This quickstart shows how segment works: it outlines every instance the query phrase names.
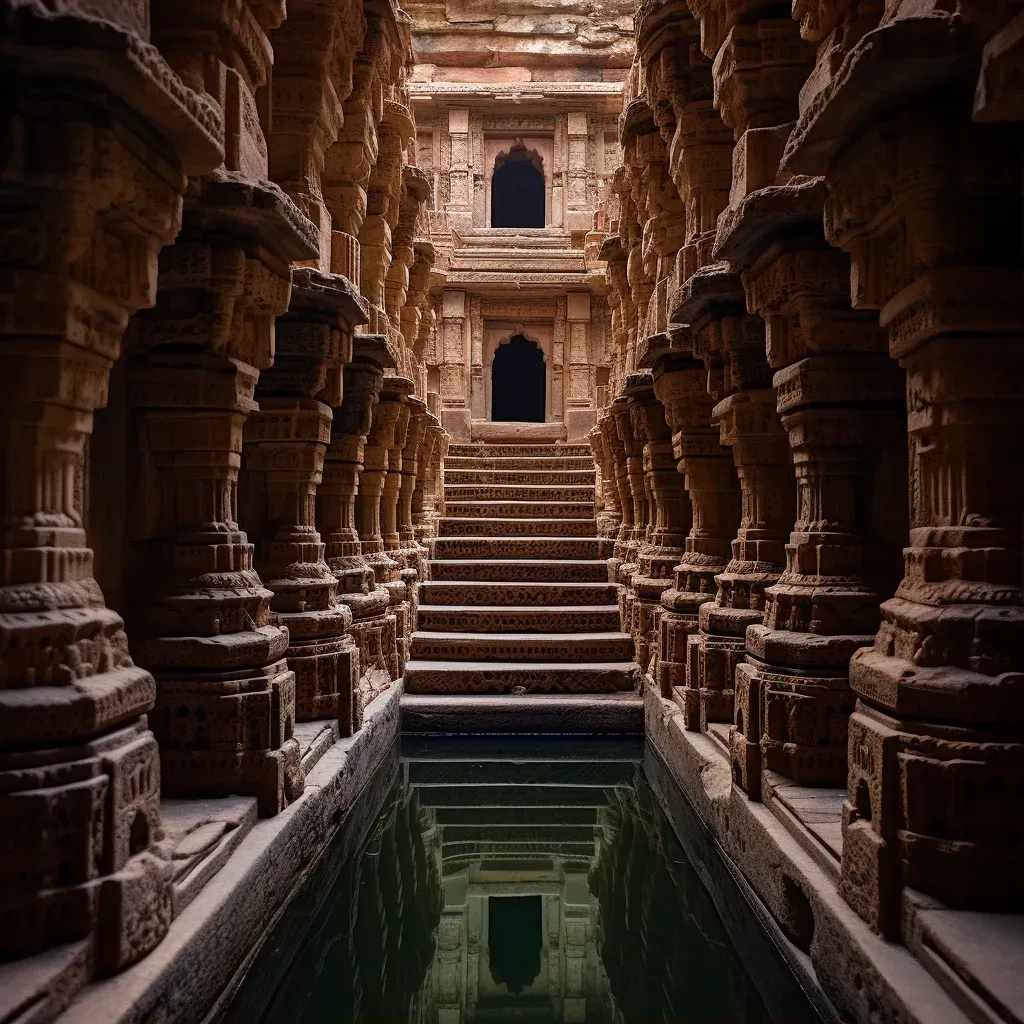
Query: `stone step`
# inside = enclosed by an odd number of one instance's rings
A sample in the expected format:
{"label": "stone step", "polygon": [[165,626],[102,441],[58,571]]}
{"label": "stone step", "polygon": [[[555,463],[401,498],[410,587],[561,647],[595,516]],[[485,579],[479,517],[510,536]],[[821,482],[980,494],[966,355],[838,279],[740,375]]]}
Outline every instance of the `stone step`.
{"label": "stone step", "polygon": [[[515,582],[464,582],[432,579],[421,584],[420,593],[420,609],[433,605],[508,607],[573,607],[617,604],[619,588],[617,584],[607,582],[607,571],[602,582],[542,583]],[[466,565],[454,561],[452,565]]]}
{"label": "stone step", "polygon": [[457,605],[419,605],[417,627],[420,631],[497,632],[579,633],[584,632],[613,632],[621,629],[618,604],[533,607],[494,606],[480,605],[465,607]]}
{"label": "stone step", "polygon": [[447,453],[448,457],[469,457],[489,459],[496,458],[521,457],[593,457],[593,452],[588,444],[512,443],[503,444],[497,443],[460,443],[450,445]]}
{"label": "stone step", "polygon": [[470,484],[518,485],[553,485],[584,486],[594,484],[596,477],[596,469],[582,470],[525,470],[484,468],[466,469],[449,469],[446,465],[445,472],[446,489],[449,485]]}
{"label": "stone step", "polygon": [[547,537],[442,537],[428,541],[432,559],[486,559],[491,557],[542,559],[600,559],[603,541],[597,537],[581,538]]}
{"label": "stone step", "polygon": [[608,583],[609,568],[606,560],[582,559],[437,559],[430,562],[431,581],[457,581],[465,583],[479,581],[517,583],[521,582],[570,583],[595,582]]}
{"label": "stone step", "polygon": [[603,693],[635,691],[641,668],[633,661],[590,663],[540,662],[529,664],[509,662],[423,661],[414,659],[407,662],[404,679],[404,691],[411,694],[458,694],[471,693],[512,694],[518,687],[528,693]]}
{"label": "stone step", "polygon": [[633,642],[631,634],[616,631],[600,633],[476,633],[415,631],[410,640],[410,658],[418,660],[474,661],[576,662],[581,661],[592,663],[628,661],[633,655]]}
{"label": "stone step", "polygon": [[593,456],[587,457],[511,457],[495,458],[457,457],[447,456],[445,460],[445,470],[466,469],[490,469],[504,471],[521,471],[540,470],[549,471],[594,470],[595,462]]}
{"label": "stone step", "polygon": [[593,538],[597,531],[596,519],[520,518],[461,518],[449,517],[439,520],[439,533],[441,537],[558,537]]}
{"label": "stone step", "polygon": [[575,502],[516,501],[494,502],[465,502],[448,500],[446,504],[447,512],[454,518],[529,518],[594,519],[595,507],[593,501]]}
{"label": "stone step", "polygon": [[446,501],[488,501],[501,502],[516,501],[539,502],[586,502],[593,503],[595,498],[595,489],[593,484],[586,486],[529,485],[458,484],[446,481],[444,490]]}

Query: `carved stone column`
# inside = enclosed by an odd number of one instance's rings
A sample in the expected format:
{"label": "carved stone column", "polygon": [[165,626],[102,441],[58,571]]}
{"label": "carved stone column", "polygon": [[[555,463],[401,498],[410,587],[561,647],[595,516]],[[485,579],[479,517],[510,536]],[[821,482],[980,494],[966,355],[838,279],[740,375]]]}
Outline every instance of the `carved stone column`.
{"label": "carved stone column", "polygon": [[152,724],[160,742],[165,791],[176,795],[245,792],[258,797],[261,815],[275,814],[303,791],[298,745],[292,737],[295,712],[295,679],[284,658],[289,643],[288,630],[270,622],[270,593],[253,568],[253,548],[237,520],[237,487],[245,420],[258,408],[253,397],[260,370],[272,363],[275,318],[287,311],[290,291],[289,261],[315,254],[313,229],[278,187],[222,174],[189,185],[183,229],[175,245],[162,254],[157,305],[134,319],[130,328],[129,401],[134,409],[139,507],[132,542],[134,595],[131,606],[133,652],[156,676],[159,690]]}
{"label": "carved stone column", "polygon": [[438,493],[441,465],[447,447],[446,436],[434,414],[427,412],[423,415],[426,421],[425,436],[420,456],[412,504],[414,531],[417,541],[422,542],[436,535],[440,513],[438,509]]}
{"label": "carved stone column", "polygon": [[[400,671],[404,671],[414,620],[412,600],[416,579],[416,569],[407,565],[403,557],[398,518],[398,505],[403,476],[404,450],[406,446],[412,411],[409,399],[414,389],[414,383],[406,378],[386,375],[377,407],[397,404],[397,415],[390,433],[385,436],[387,471],[381,494],[381,529],[386,557],[392,561],[394,568],[390,573],[390,578],[382,581],[391,594],[391,607],[398,624],[399,663]],[[385,418],[390,414],[385,410]]]}
{"label": "carved stone column", "polygon": [[364,463],[364,447],[371,427],[372,411],[384,376],[384,363],[389,360],[385,337],[363,335],[353,338],[353,361],[344,368],[343,404],[334,410],[330,442],[325,457],[323,480],[317,491],[317,519],[324,539],[326,560],[338,582],[338,599],[352,611],[352,625],[348,628],[359,650],[359,675],[352,711],[351,730],[360,728],[364,708],[398,676],[398,654],[395,616],[389,613],[390,593],[376,582],[374,571],[363,555],[356,519],[356,498]]}
{"label": "carved stone column", "polygon": [[426,574],[427,549],[418,542],[413,519],[413,501],[418,479],[423,473],[422,458],[428,424],[425,402],[410,396],[406,401],[410,409],[410,419],[401,464],[401,481],[398,499],[398,529],[400,544],[398,559],[405,568],[415,570],[416,575],[410,583],[412,596],[415,596],[415,581],[424,579]]}
{"label": "carved stone column", "polygon": [[[742,283],[724,264],[713,264],[698,271],[683,284],[673,319],[690,322],[694,355],[702,359],[707,371],[707,388],[715,403],[711,417],[719,426],[721,443],[731,448],[741,491],[742,513],[729,564],[715,577],[718,590],[713,604],[702,604],[698,624],[705,639],[693,638],[687,661],[698,675],[695,686],[688,674],[685,709],[688,728],[700,729],[700,718],[690,718],[691,713],[703,714],[704,722],[730,720],[733,702],[739,739],[733,740],[734,770],[742,787],[752,796],[760,791],[760,734],[758,690],[752,693],[743,663],[736,670],[733,701],[728,695],[731,666],[744,655],[747,626],[760,621],[765,607],[764,590],[779,578],[785,566],[784,545],[793,521],[795,489],[787,437],[775,413],[776,400],[765,355],[764,326],[759,317],[744,312]],[[705,690],[702,712],[699,691]]]}
{"label": "carved stone column", "polygon": [[316,490],[322,480],[325,451],[331,439],[332,407],[342,404],[342,365],[351,359],[351,330],[366,319],[358,297],[345,278],[302,267],[295,271],[289,313],[277,320],[275,364],[261,375],[256,392],[261,408],[248,419],[245,429],[245,518],[257,543],[257,570],[274,597],[270,605],[276,622],[289,630],[288,666],[296,673],[296,717],[301,720],[336,717],[346,732],[351,727],[353,695],[357,688],[359,669],[357,648],[347,631],[353,621],[350,609],[339,600],[337,579],[325,560],[325,547],[315,526]]}
{"label": "carved stone column", "polygon": [[[333,220],[323,195],[322,179],[328,150],[333,147],[345,118],[342,106],[353,90],[354,60],[364,41],[366,23],[359,0],[287,0],[287,18],[273,33],[272,119],[268,137],[269,176],[289,194],[303,214],[316,226],[318,241],[318,263],[321,269],[332,272]],[[357,285],[359,278],[347,265],[336,271]]]}
{"label": "carved stone column", "polygon": [[602,423],[608,417],[604,413],[598,423],[587,436],[600,470],[599,507],[595,509],[598,535],[612,542],[617,537],[622,521],[622,512],[620,507],[614,459],[610,447],[606,442]]}
{"label": "carved stone column", "polygon": [[159,809],[161,781],[158,747],[145,718],[156,697],[152,675],[132,661],[122,618],[103,602],[87,540],[88,446],[94,411],[106,403],[110,367],[119,356],[127,318],[153,301],[158,253],[178,232],[185,175],[209,172],[222,158],[223,123],[215,105],[186,87],[142,37],[146,24],[134,9],[104,20],[8,4],[0,46],[0,114],[7,158],[0,191],[7,214],[0,232],[0,297],[4,312],[0,336],[0,504],[3,557],[0,561],[0,857],[5,867],[0,883],[0,959],[19,959],[58,945],[81,943],[64,968],[39,972],[46,989],[22,991],[33,1020],[51,1020],[93,975],[113,973],[146,955],[164,937],[172,915],[172,867],[153,845],[163,838]]}
{"label": "carved stone column", "polygon": [[[891,353],[907,374],[911,529],[896,597],[882,604],[882,623],[873,646],[854,654],[849,681],[859,700],[850,722],[847,798],[844,806],[841,893],[873,928],[890,937],[900,933],[904,886],[961,909],[1021,910],[1024,886],[1018,864],[1023,827],[1019,810],[1024,783],[1024,702],[1021,698],[1021,522],[1024,439],[1024,310],[1021,287],[1021,126],[973,123],[970,117],[985,34],[999,25],[975,10],[968,24],[941,5],[918,4],[892,14],[845,53],[843,80],[830,80],[826,101],[804,107],[787,149],[785,167],[825,175],[829,188],[825,225],[827,238],[851,254],[853,305],[880,309]],[[870,81],[887,84],[871,104],[849,105]],[[909,79],[901,70],[912,57],[917,74]]]}
{"label": "carved stone column", "polygon": [[[400,676],[405,663],[405,652],[410,630],[406,589],[398,563],[387,553],[383,531],[387,526],[393,535],[393,551],[399,546],[395,513],[400,477],[400,448],[408,420],[408,409],[402,399],[411,389],[411,383],[404,378],[384,377],[377,402],[372,409],[372,422],[365,446],[363,469],[356,501],[356,515],[363,556],[374,571],[377,582],[390,594],[390,614],[396,617],[398,660],[394,680]],[[389,475],[394,478],[391,492],[385,491]],[[389,513],[386,525],[382,515],[386,503]]]}
{"label": "carved stone column", "polygon": [[[745,196],[760,188],[777,184],[778,163],[796,108],[796,95],[811,66],[812,51],[790,19],[778,16],[778,5],[766,0],[737,5],[724,0],[693,0],[690,6],[700,25],[700,48],[711,61],[714,109],[733,134],[731,190],[723,217],[729,217]],[[713,363],[720,357],[727,376],[716,415],[722,427],[722,442],[733,441],[744,499],[743,529],[752,513],[764,522],[763,498],[771,501],[769,519],[782,509],[791,512],[793,489],[781,470],[789,455],[780,443],[785,436],[777,422],[765,357],[763,327],[755,317],[740,314],[744,297],[741,281],[727,264],[706,263],[682,284],[692,303],[736,304],[734,314],[695,333],[695,339]],[[707,634],[721,636],[724,642],[707,648],[728,665],[739,653],[739,640],[761,616],[764,586],[774,583],[783,560],[780,545],[757,529],[756,554],[742,540],[734,552],[734,563],[720,577],[720,609],[731,608],[729,615],[710,608],[705,616]],[[733,774],[751,797],[760,794],[760,683],[750,658],[736,669]],[[682,132],[697,131],[707,145],[721,145],[722,141],[709,111],[703,108],[701,118],[681,117]],[[688,92],[707,97],[707,65],[694,60],[676,102],[684,101]],[[709,230],[694,238],[685,258],[710,259],[713,244]],[[675,173],[686,177],[685,139],[677,134]],[[793,525],[775,520],[769,529],[771,534]],[[715,715],[727,711],[724,690]],[[771,484],[785,494],[762,489],[772,476]],[[772,435],[766,462],[766,436]],[[748,458],[755,462],[744,466],[739,460]],[[715,188],[708,194],[723,199]]]}
{"label": "carved stone column", "polygon": [[627,550],[627,546],[633,536],[633,504],[628,482],[628,472],[623,444],[618,435],[616,411],[614,401],[598,423],[611,461],[612,477],[611,482],[618,494],[620,510],[620,525],[615,537],[613,556],[609,561],[609,572],[611,581],[618,581],[618,569],[624,560]]}
{"label": "carved stone column", "polygon": [[633,602],[634,636],[638,664],[657,679],[660,621],[662,612],[661,597],[671,587],[673,570],[681,558],[692,523],[692,511],[684,480],[677,471],[670,428],[666,422],[664,408],[656,396],[652,377],[645,373],[636,375],[636,382],[624,391],[630,401],[630,412],[634,434],[643,444],[642,463],[650,528],[638,552],[638,570],[632,579],[629,600]]}
{"label": "carved stone column", "polygon": [[[666,418],[673,431],[673,448],[679,471],[683,475],[693,512],[693,526],[686,540],[686,550],[674,573],[674,586],[662,595],[661,643],[658,682],[663,697],[675,697],[683,707],[685,723],[699,722],[705,730],[708,721],[732,720],[732,676],[737,658],[735,640],[722,643],[711,630],[714,614],[701,611],[717,594],[717,576],[728,567],[731,542],[739,526],[740,492],[731,452],[721,444],[718,425],[712,422],[713,401],[707,390],[707,374],[704,364],[693,357],[693,342],[688,328],[676,327],[669,332],[669,346],[653,352],[655,391],[665,408]],[[696,633],[701,615],[707,620],[704,629]]]}
{"label": "carved stone column", "polygon": [[894,590],[899,574],[898,544],[904,533],[903,375],[886,359],[885,340],[874,313],[849,308],[849,258],[826,245],[821,233],[825,183],[815,178],[752,193],[720,222],[718,253],[743,267],[748,307],[763,317],[780,412],[794,456],[797,486],[797,521],[786,548],[787,570],[767,591],[765,621],[747,629],[747,648],[758,660],[763,699],[761,748],[764,768],[804,785],[839,785],[846,779],[847,721],[854,700],[848,685],[848,663],[855,649],[871,643],[879,623],[878,602]]}
{"label": "carved stone column", "polygon": [[268,181],[267,149],[254,92],[268,83],[272,52],[265,34],[280,25],[284,10],[247,4],[238,13],[197,1],[151,0],[152,34],[188,83],[210,92],[226,113],[225,167],[189,183],[182,231],[175,245],[161,255],[156,308],[136,316],[130,327],[129,400],[134,410],[136,500],[139,506],[131,539],[133,653],[156,676],[158,691],[152,725],[160,743],[164,790],[177,796],[242,792],[257,796],[261,815],[275,814],[303,791],[298,745],[293,736],[296,682],[284,659],[289,633],[270,621],[270,594],[252,567],[253,548],[237,520],[237,489],[244,422],[257,409],[253,395],[259,372],[273,361],[274,319],[286,311],[290,293],[290,263],[318,255],[317,232],[282,190]]}

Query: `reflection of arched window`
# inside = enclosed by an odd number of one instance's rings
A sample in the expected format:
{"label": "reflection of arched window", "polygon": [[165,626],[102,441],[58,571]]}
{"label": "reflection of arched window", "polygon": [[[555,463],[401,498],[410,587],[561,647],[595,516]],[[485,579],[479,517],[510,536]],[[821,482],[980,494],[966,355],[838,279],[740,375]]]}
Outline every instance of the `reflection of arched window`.
{"label": "reflection of arched window", "polygon": [[534,151],[528,150],[518,138],[508,152],[500,154],[496,159],[491,192],[491,226],[503,228],[545,228],[545,185],[542,158]]}
{"label": "reflection of arched window", "polygon": [[492,387],[491,391],[492,421],[545,422],[546,370],[543,355],[539,347],[521,334],[516,334],[505,344],[499,345],[494,357],[492,367]]}

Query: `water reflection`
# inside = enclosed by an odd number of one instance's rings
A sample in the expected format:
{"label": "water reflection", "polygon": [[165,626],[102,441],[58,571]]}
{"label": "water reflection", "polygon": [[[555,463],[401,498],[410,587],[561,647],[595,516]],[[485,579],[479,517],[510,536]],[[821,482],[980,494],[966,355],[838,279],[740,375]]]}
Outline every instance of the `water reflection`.
{"label": "water reflection", "polygon": [[[766,1024],[781,1019],[769,1012],[743,961],[643,773],[643,744],[628,741],[406,740],[398,758],[368,792],[262,950],[225,1019],[233,1024],[356,1024],[462,1024],[527,1020],[563,1024],[635,1024],[670,1021],[691,1024]],[[773,990],[769,1006],[786,1005],[786,1023],[814,1020],[782,964],[757,962],[758,984]]]}

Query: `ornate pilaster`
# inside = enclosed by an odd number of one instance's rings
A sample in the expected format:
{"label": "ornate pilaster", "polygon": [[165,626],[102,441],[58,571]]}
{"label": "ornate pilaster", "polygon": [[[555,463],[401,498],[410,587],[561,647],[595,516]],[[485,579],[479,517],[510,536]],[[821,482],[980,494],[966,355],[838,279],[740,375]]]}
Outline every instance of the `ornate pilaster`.
{"label": "ornate pilaster", "polygon": [[826,189],[819,178],[752,193],[720,222],[719,253],[742,267],[748,307],[764,318],[778,406],[794,458],[797,487],[797,519],[786,548],[786,572],[767,590],[765,620],[747,630],[747,648],[757,659],[762,689],[762,767],[805,785],[839,785],[846,779],[847,721],[854,700],[848,685],[848,662],[856,649],[870,644],[878,627],[880,596],[891,593],[899,576],[898,545],[903,532],[905,461],[902,420],[903,375],[886,358],[884,336],[873,313],[849,308],[849,258],[826,245],[820,229]]}
{"label": "ornate pilaster", "polygon": [[346,633],[352,622],[351,610],[338,599],[338,581],[325,560],[325,549],[315,523],[316,494],[323,477],[324,456],[331,437],[332,408],[342,403],[342,365],[351,359],[352,329],[366,318],[358,297],[346,279],[307,268],[295,269],[289,312],[277,321],[275,362],[261,376],[255,393],[261,407],[247,421],[245,431],[244,513],[257,544],[256,568],[273,596],[271,607],[275,622],[289,629],[288,666],[296,673],[296,715],[299,720],[336,717],[346,732],[351,727],[353,695],[357,688],[359,668],[355,642]]}
{"label": "ornate pilaster", "polygon": [[153,302],[158,252],[177,234],[186,176],[207,173],[222,159],[223,125],[217,106],[185,86],[144,38],[145,24],[134,10],[104,20],[8,3],[0,45],[0,115],[8,158],[0,192],[7,213],[0,234],[0,298],[4,311],[0,337],[0,505],[3,557],[0,564],[0,910],[4,923],[0,959],[22,958],[60,944],[81,943],[67,970],[44,968],[38,977],[55,979],[44,994],[12,1012],[51,1020],[93,975],[112,974],[146,955],[165,935],[172,916],[172,867],[155,845],[164,837],[160,817],[161,772],[157,743],[146,722],[157,692],[151,674],[131,659],[123,621],[105,602],[94,575],[87,502],[90,487],[87,454],[95,410],[106,404],[110,368],[119,356],[127,318]]}
{"label": "ornate pilaster", "polygon": [[[385,376],[377,401],[372,410],[372,421],[364,450],[364,465],[356,501],[356,516],[363,557],[374,571],[377,582],[390,594],[390,613],[396,617],[398,652],[397,679],[404,667],[411,628],[406,582],[401,578],[401,567],[387,551],[388,543],[395,552],[400,546],[396,517],[398,493],[401,479],[401,451],[409,416],[409,407],[402,399],[412,391],[412,383],[404,378]],[[387,544],[384,535],[385,530],[388,534]]]}
{"label": "ornate pilaster", "polygon": [[[705,730],[708,721],[731,720],[734,667],[743,649],[734,639],[723,642],[710,628],[715,616],[701,610],[717,596],[717,576],[728,567],[731,542],[739,526],[740,492],[731,452],[721,444],[718,425],[712,422],[713,401],[707,390],[707,372],[703,363],[693,357],[693,341],[688,328],[674,327],[669,333],[669,346],[653,353],[655,391],[664,406],[679,472],[683,474],[693,513],[693,526],[686,540],[686,550],[674,573],[674,586],[662,595],[661,652],[658,681],[663,696],[679,700],[688,726],[699,721]],[[704,628],[697,633],[701,615],[706,620]]]}
{"label": "ornate pilaster", "polygon": [[643,446],[642,465],[650,528],[638,552],[638,569],[632,578],[627,598],[632,607],[634,636],[638,664],[655,678],[659,675],[657,656],[663,593],[671,587],[673,570],[681,558],[692,521],[692,512],[684,481],[676,469],[671,430],[666,422],[664,408],[656,396],[651,374],[636,374],[624,392],[630,400],[630,412],[634,435]]}
{"label": "ornate pilaster", "polygon": [[178,795],[247,792],[259,798],[261,815],[275,814],[303,791],[298,745],[294,739],[295,679],[284,658],[289,643],[288,630],[270,622],[270,593],[253,568],[253,546],[238,523],[237,492],[244,423],[258,407],[253,398],[259,372],[273,361],[274,319],[287,311],[290,292],[289,261],[315,254],[313,229],[278,187],[220,173],[189,185],[183,229],[176,243],[162,254],[157,305],[134,319],[130,327],[129,400],[134,410],[137,496],[156,496],[139,507],[132,543],[134,594],[131,606],[133,652],[156,676],[159,689],[152,724],[160,742],[165,791]]}
{"label": "ornate pilaster", "polygon": [[431,412],[426,412],[427,431],[413,498],[413,520],[416,537],[421,542],[437,535],[437,524],[443,513],[443,462],[451,439]]}
{"label": "ornate pilaster", "polygon": [[338,582],[338,600],[350,608],[353,620],[349,630],[359,650],[359,677],[352,709],[351,730],[361,727],[363,710],[372,699],[386,690],[399,673],[395,616],[389,613],[390,594],[376,582],[374,571],[364,557],[357,527],[356,498],[364,463],[364,448],[371,426],[373,409],[383,380],[385,362],[390,361],[385,337],[361,335],[353,338],[353,360],[344,369],[343,402],[334,412],[330,442],[325,458],[323,480],[317,492],[317,518],[324,539],[326,560]]}
{"label": "ornate pilaster", "polygon": [[616,479],[616,469],[611,449],[605,438],[605,430],[601,424],[608,418],[605,413],[586,437],[594,453],[600,472],[598,493],[600,506],[595,509],[598,536],[611,541],[617,537],[622,521],[622,516]]}
{"label": "ornate pilaster", "polygon": [[405,568],[414,570],[416,574],[410,584],[411,595],[415,596],[415,581],[425,579],[427,560],[427,549],[417,541],[413,517],[413,501],[418,480],[424,471],[422,461],[429,422],[425,402],[411,396],[406,400],[410,410],[410,419],[404,448],[402,452],[401,475],[397,514],[400,545],[397,558]]}
{"label": "ornate pilaster", "polygon": [[[792,170],[824,174],[830,191],[825,210],[826,237],[851,255],[852,301],[857,308],[880,308],[891,354],[907,373],[911,533],[896,597],[884,603],[875,646],[857,651],[850,665],[850,685],[859,700],[849,724],[849,769],[843,817],[842,894],[871,926],[889,937],[899,935],[904,886],[962,909],[1019,910],[1024,903],[1019,861],[1022,827],[1018,808],[1024,771],[1024,704],[1020,697],[1022,599],[1020,583],[1024,372],[1024,308],[1021,301],[1021,134],[1019,125],[979,125],[970,119],[985,30],[998,26],[979,18],[966,26],[944,9],[921,4],[893,15],[847,50],[842,81],[832,80],[826,101],[803,107],[785,158]],[[869,81],[892,84],[854,111],[849,102]],[[899,74],[910,57],[919,71],[913,79]]]}

